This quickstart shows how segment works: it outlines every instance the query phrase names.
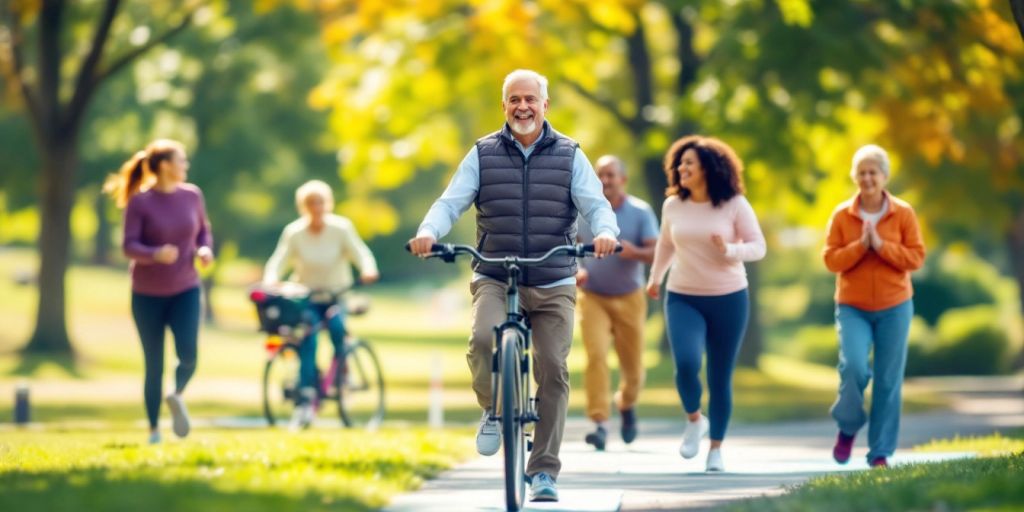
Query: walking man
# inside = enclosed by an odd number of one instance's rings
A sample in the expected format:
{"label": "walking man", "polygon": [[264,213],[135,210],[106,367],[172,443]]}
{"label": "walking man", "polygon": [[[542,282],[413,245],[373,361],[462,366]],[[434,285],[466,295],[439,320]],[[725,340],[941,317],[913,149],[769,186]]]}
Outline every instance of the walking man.
{"label": "walking man", "polygon": [[[613,398],[621,417],[620,432],[623,441],[629,445],[637,436],[636,402],[645,378],[643,360],[643,328],[647,314],[647,298],[644,292],[644,266],[652,263],[659,230],[656,218],[650,204],[626,193],[627,171],[620,158],[607,154],[596,161],[596,171],[603,187],[603,192],[614,210],[619,228],[622,252],[600,260],[583,260],[576,281],[580,289],[579,310],[583,341],[587,356],[585,383],[587,398],[586,413],[595,424],[595,430],[586,435],[585,441],[600,451],[605,449],[611,407],[608,350],[614,346],[619,362],[619,386]],[[588,225],[581,223],[580,239],[587,244],[592,236]]]}

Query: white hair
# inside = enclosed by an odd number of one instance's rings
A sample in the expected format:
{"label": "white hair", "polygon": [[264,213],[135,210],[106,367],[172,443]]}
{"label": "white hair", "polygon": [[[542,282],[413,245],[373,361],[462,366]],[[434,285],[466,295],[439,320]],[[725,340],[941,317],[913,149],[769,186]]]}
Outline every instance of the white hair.
{"label": "white hair", "polygon": [[502,101],[506,100],[509,87],[513,83],[522,79],[528,79],[536,81],[539,87],[541,101],[548,100],[548,81],[546,77],[532,70],[522,69],[517,69],[508,74],[505,78],[502,88]]}
{"label": "white hair", "polygon": [[621,176],[628,177],[627,170],[625,165],[621,158],[615,155],[607,154],[598,158],[594,166],[595,169],[609,163],[614,165]]}
{"label": "white hair", "polygon": [[874,144],[869,144],[861,147],[856,151],[852,159],[851,170],[851,176],[855,177],[858,166],[864,161],[869,160],[876,162],[887,179],[890,175],[890,166],[889,157],[884,148]]}
{"label": "white hair", "polygon": [[328,212],[333,210],[334,199],[332,189],[326,182],[319,180],[310,180],[299,186],[295,193],[296,205],[300,213],[304,215],[307,214],[305,203],[309,197],[316,196],[320,197],[324,202]]}

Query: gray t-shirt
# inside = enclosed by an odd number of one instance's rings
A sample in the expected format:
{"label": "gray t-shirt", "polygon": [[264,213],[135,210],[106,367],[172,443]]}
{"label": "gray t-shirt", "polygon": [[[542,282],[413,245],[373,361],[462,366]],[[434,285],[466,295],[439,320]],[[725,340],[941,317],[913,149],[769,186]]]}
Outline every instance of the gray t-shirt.
{"label": "gray t-shirt", "polygon": [[[645,284],[644,265],[641,261],[623,259],[616,254],[602,259],[585,258],[580,261],[589,274],[589,279],[583,287],[586,291],[603,295],[621,295],[633,292]],[[614,210],[620,230],[620,238],[641,247],[644,240],[658,239],[659,231],[656,217],[649,204],[633,196],[628,196],[624,203]],[[582,243],[591,243],[594,236],[589,226],[581,217],[579,224],[579,237]]]}

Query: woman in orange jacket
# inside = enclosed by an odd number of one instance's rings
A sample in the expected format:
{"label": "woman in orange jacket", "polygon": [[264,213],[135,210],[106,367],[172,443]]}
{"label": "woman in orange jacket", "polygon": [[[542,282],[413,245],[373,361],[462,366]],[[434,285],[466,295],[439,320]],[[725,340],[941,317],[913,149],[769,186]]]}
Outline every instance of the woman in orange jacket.
{"label": "woman in orange jacket", "polygon": [[[913,313],[911,272],[923,266],[925,251],[917,219],[912,206],[885,190],[890,170],[888,154],[877,145],[868,145],[859,149],[853,157],[851,175],[859,190],[858,194],[840,204],[834,211],[829,222],[823,258],[828,269],[836,274],[836,322],[840,345],[838,370],[840,375],[838,396],[830,411],[840,430],[832,453],[837,462],[846,463],[849,459],[857,432],[869,422],[867,461],[872,466],[886,466],[897,444],[901,403],[901,389],[905,366],[909,328]],[[864,409],[864,391],[872,375],[874,379],[870,420]],[[869,353],[874,348],[873,367],[869,367]]]}

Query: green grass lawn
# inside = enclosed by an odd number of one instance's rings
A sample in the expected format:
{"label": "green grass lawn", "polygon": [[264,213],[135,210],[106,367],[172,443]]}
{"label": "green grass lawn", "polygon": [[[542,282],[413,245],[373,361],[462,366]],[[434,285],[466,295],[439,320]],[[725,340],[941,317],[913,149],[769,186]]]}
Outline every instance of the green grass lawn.
{"label": "green grass lawn", "polygon": [[80,511],[85,510],[151,510],[174,511],[213,510],[277,511],[286,510],[371,510],[384,505],[393,494],[417,488],[423,480],[475,453],[470,430],[387,429],[372,433],[355,430],[313,430],[302,432],[197,429],[186,441],[169,441],[153,447],[143,443],[144,437],[138,430],[102,431],[2,431],[0,444],[0,510]]}
{"label": "green grass lawn", "polygon": [[832,512],[852,511],[963,510],[1007,511],[1024,509],[1024,430],[1016,430],[1009,433],[934,441],[914,449],[924,451],[977,452],[980,458],[895,466],[891,468],[870,470],[847,474],[818,477],[791,489],[783,496],[750,500],[728,507],[728,511],[807,511],[828,510]]}

